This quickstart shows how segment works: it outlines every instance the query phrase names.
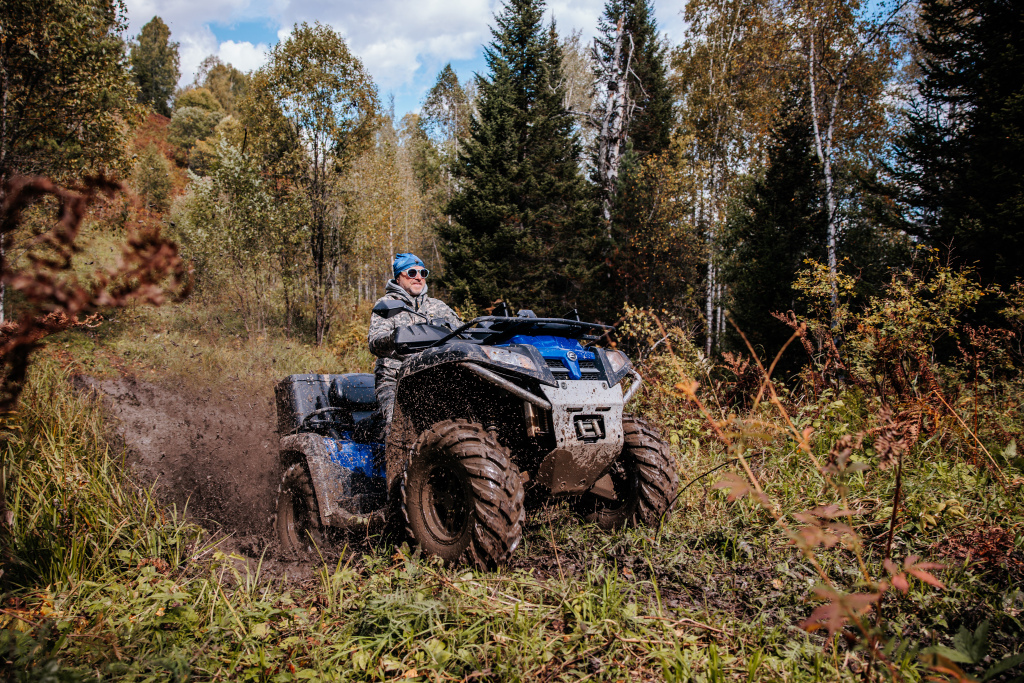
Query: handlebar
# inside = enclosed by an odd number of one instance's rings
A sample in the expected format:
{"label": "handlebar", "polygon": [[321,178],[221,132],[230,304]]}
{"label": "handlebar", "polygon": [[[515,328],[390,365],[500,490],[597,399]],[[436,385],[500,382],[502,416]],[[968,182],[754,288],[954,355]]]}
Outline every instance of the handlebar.
{"label": "handlebar", "polygon": [[[579,330],[598,330],[606,332],[616,329],[611,325],[585,322],[563,318],[550,318],[491,316],[480,316],[459,327],[441,339],[426,348],[442,345],[451,339],[468,331],[473,331],[474,326],[489,322],[503,322],[508,324],[501,327],[505,329],[482,328],[481,331],[491,333],[495,335],[506,335],[510,337],[522,331],[518,328],[529,327],[537,325],[561,325]],[[579,337],[590,341],[596,341],[599,337],[584,334]]]}

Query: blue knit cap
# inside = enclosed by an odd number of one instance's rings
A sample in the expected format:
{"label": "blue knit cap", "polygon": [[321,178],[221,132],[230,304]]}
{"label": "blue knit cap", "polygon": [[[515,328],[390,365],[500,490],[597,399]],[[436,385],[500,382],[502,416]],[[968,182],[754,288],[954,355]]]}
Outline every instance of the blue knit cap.
{"label": "blue knit cap", "polygon": [[400,273],[415,265],[425,267],[425,265],[421,259],[415,255],[410,253],[400,253],[395,256],[393,264],[393,274],[396,279]]}

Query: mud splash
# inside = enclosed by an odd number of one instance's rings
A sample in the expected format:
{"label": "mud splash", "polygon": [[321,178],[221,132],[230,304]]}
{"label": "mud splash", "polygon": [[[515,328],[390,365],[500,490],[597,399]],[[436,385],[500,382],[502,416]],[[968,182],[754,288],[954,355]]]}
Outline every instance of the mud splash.
{"label": "mud splash", "polygon": [[152,485],[159,502],[186,511],[188,517],[211,531],[223,533],[232,539],[229,545],[247,555],[257,556],[276,545],[271,522],[279,477],[278,446],[273,400],[266,396],[247,395],[227,390],[182,385],[164,386],[129,377],[101,380],[81,375],[74,380],[79,389],[96,391],[114,418],[116,435],[126,448],[131,477],[142,485]]}

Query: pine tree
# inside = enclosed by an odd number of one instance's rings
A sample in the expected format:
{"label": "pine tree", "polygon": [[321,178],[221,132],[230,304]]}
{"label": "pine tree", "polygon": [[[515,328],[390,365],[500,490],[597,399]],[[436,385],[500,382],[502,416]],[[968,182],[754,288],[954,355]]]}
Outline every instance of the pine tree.
{"label": "pine tree", "polygon": [[918,105],[909,112],[909,129],[900,144],[901,177],[912,212],[907,229],[948,253],[954,263],[976,266],[984,282],[1008,285],[1024,273],[1024,123],[1024,15],[1017,4],[1008,0],[922,0],[921,13],[924,29],[917,37],[923,56]]}
{"label": "pine tree", "polygon": [[592,291],[587,286],[598,264],[600,231],[580,168],[581,149],[559,85],[561,55],[553,25],[545,32],[542,0],[507,0],[492,29],[493,41],[484,51],[490,75],[478,77],[478,115],[474,117],[454,170],[460,183],[447,209],[454,223],[439,226],[446,263],[445,282],[458,305],[486,308],[501,298],[508,303],[552,314],[564,314],[564,308],[586,304]]}
{"label": "pine tree", "polygon": [[132,73],[139,87],[138,102],[151,105],[158,114],[170,116],[169,102],[180,74],[179,65],[178,43],[170,41],[170,30],[160,17],[155,16],[142,29],[136,40],[130,47],[130,60],[132,67]]}

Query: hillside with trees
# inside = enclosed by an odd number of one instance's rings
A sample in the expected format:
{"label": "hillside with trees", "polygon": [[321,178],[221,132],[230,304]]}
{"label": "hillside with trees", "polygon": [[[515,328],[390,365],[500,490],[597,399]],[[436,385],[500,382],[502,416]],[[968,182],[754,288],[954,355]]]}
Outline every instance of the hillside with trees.
{"label": "hillside with trees", "polygon": [[[161,680],[311,680],[1024,681],[1024,354],[1024,14],[1011,0],[917,0],[892,4],[839,0],[686,0],[669,37],[650,0],[607,0],[591,28],[561,25],[544,0],[504,0],[496,6],[480,72],[462,75],[449,63],[429,79],[417,112],[398,112],[342,31],[320,22],[294,24],[250,72],[210,54],[193,73],[182,73],[182,40],[161,16],[138,17],[139,34],[129,36],[126,4],[113,0],[0,0],[0,677],[14,681]],[[430,290],[465,319],[502,310],[568,315],[617,327],[596,343],[625,351],[644,380],[630,408],[667,439],[680,471],[673,516],[655,528],[630,527],[605,534],[579,519],[577,498],[530,509],[517,559],[491,573],[446,564],[424,555],[397,529],[338,536],[314,559],[286,557],[274,541],[273,517],[280,479],[273,387],[285,375],[373,371],[366,338],[372,304],[384,294],[394,256],[407,251],[427,262]]]}

